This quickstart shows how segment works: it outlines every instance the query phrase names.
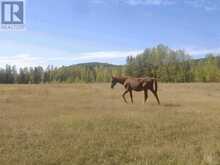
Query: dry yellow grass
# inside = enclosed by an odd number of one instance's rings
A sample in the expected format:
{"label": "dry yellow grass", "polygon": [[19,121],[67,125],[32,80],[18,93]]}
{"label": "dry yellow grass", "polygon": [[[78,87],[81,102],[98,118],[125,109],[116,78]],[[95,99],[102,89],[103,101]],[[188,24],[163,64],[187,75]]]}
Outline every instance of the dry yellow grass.
{"label": "dry yellow grass", "polygon": [[159,93],[162,105],[158,106],[154,97],[151,94],[147,104],[143,104],[143,93],[135,93],[134,97],[135,101],[134,105],[127,105],[123,103],[121,96],[123,88],[118,86],[115,90],[110,90],[110,84],[83,84],[61,85],[0,85],[0,165],[169,165],[220,165],[220,84],[198,84],[160,84]]}

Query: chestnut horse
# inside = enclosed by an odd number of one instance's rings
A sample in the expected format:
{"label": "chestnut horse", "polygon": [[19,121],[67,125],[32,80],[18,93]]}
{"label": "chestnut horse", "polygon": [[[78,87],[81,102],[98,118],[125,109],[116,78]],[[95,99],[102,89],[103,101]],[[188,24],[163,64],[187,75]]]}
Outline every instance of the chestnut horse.
{"label": "chestnut horse", "polygon": [[145,97],[144,101],[146,102],[148,98],[148,90],[150,90],[156,98],[159,105],[160,103],[160,101],[157,92],[158,87],[157,83],[157,79],[155,78],[148,77],[140,78],[122,77],[112,77],[112,78],[111,86],[112,90],[117,83],[121,84],[125,87],[126,91],[122,94],[123,100],[124,98],[125,103],[127,103],[125,96],[129,91],[130,95],[132,104],[133,102],[133,96],[132,91],[138,91],[136,92],[144,91],[144,95]]}

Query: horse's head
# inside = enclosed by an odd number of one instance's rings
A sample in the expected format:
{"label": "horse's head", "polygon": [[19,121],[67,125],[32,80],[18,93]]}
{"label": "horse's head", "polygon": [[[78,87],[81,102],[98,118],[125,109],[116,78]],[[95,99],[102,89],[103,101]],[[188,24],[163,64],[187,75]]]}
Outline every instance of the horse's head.
{"label": "horse's head", "polygon": [[117,83],[118,82],[116,78],[114,77],[112,77],[111,86],[112,90]]}

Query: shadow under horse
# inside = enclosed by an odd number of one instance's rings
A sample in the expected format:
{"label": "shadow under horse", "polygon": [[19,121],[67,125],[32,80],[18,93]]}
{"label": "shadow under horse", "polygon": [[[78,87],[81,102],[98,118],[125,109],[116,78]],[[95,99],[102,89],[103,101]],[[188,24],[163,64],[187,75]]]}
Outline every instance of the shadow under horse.
{"label": "shadow under horse", "polygon": [[160,102],[157,91],[158,87],[157,79],[156,78],[148,77],[139,78],[125,77],[112,77],[111,88],[113,89],[116,84],[118,83],[124,86],[126,90],[122,95],[122,96],[126,104],[127,102],[125,95],[128,93],[130,93],[131,101],[133,104],[133,95],[132,91],[138,91],[136,92],[144,91],[144,97],[145,95],[144,102],[146,102],[148,98],[148,90],[150,90],[156,98],[159,105],[160,103]]}

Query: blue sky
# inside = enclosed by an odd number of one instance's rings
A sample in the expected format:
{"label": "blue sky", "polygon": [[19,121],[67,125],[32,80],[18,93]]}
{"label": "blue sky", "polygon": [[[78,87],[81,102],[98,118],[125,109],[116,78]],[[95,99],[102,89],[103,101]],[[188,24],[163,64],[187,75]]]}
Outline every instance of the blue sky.
{"label": "blue sky", "polygon": [[4,66],[6,63],[10,64],[14,64],[19,67],[24,66],[30,66],[43,65],[41,66],[53,65],[57,66],[96,61],[117,64],[124,64],[126,55],[135,55],[141,52],[146,48],[152,47],[162,43],[174,49],[183,49],[195,58],[202,57],[209,52],[220,53],[220,23],[219,19],[220,13],[220,0],[64,0],[60,1],[48,0],[26,0],[26,31],[0,31],[0,66]]}

